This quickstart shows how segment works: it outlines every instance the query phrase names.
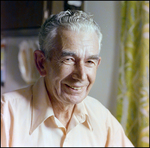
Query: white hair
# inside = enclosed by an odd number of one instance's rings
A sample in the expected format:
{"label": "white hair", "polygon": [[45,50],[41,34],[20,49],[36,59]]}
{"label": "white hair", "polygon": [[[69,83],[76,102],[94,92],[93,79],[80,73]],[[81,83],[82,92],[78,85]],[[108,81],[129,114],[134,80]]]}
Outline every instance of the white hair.
{"label": "white hair", "polygon": [[90,15],[82,11],[76,10],[69,10],[65,11],[61,11],[59,14],[53,15],[51,15],[44,23],[41,27],[39,34],[39,40],[40,50],[43,51],[47,59],[51,57],[50,51],[53,50],[56,46],[55,37],[56,39],[57,32],[59,28],[66,29],[79,32],[80,31],[86,31],[86,32],[90,31],[94,31],[97,33],[99,41],[99,50],[100,52],[101,45],[102,35],[100,31],[99,25],[93,20],[92,15]]}

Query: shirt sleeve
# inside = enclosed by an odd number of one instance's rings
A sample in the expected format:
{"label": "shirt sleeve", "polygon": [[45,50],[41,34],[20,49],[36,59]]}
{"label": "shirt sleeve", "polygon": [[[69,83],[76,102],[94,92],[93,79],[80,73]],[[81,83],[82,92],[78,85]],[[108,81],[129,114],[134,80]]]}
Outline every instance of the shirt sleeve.
{"label": "shirt sleeve", "polygon": [[108,111],[108,114],[107,123],[106,123],[108,127],[108,133],[106,147],[134,147],[134,146],[125,134],[123,127],[121,125],[115,117]]}

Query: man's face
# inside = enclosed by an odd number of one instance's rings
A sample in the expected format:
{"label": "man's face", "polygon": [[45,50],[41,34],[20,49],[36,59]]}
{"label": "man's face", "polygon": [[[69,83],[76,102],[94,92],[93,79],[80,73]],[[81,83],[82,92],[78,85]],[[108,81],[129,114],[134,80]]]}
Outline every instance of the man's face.
{"label": "man's face", "polygon": [[45,81],[46,85],[50,98],[56,101],[56,100],[63,103],[64,104],[76,104],[82,101],[88,94],[95,80],[96,74],[97,69],[100,62],[99,51],[99,43],[98,39],[97,34],[92,32],[93,33],[80,32],[78,33],[74,31],[64,30],[62,30],[57,37],[57,45],[58,43],[57,49],[53,51],[53,55],[51,59],[46,61],[46,72]]}

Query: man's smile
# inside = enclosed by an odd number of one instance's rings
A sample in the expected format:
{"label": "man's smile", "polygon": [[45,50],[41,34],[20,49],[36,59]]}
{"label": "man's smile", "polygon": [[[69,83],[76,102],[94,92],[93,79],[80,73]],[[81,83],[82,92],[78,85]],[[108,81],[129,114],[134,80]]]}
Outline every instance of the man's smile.
{"label": "man's smile", "polygon": [[66,83],[66,86],[71,88],[75,90],[81,90],[83,87],[74,86],[68,85]]}

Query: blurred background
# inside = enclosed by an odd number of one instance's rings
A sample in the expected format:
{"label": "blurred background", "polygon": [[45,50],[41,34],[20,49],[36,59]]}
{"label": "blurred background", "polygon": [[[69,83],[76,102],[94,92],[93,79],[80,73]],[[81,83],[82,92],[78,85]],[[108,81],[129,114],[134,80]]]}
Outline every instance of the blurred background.
{"label": "blurred background", "polygon": [[93,15],[94,19],[99,25],[103,35],[101,51],[100,55],[102,59],[98,69],[95,83],[89,95],[99,100],[118,120],[122,125],[127,135],[135,146],[149,146],[149,55],[149,1],[74,1],[1,1],[1,93],[3,93],[24,87],[25,87],[35,82],[40,77],[35,67],[33,59],[33,51],[38,49],[38,34],[40,27],[48,16],[68,9],[74,9],[83,10]]}

